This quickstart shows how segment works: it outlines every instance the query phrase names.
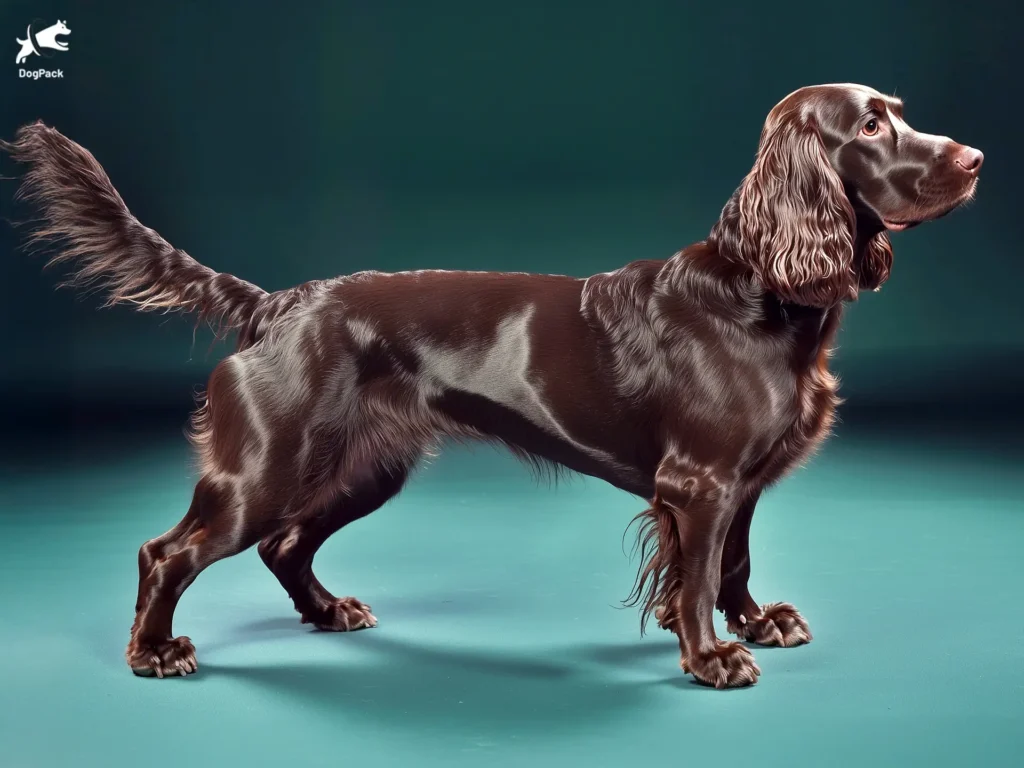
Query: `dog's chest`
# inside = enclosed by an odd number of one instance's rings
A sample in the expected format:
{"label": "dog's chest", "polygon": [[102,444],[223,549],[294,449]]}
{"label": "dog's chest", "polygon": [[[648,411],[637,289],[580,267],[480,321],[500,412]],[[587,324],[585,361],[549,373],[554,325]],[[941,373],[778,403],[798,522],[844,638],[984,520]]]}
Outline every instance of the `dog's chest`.
{"label": "dog's chest", "polygon": [[755,481],[761,484],[770,484],[782,477],[786,472],[799,466],[811,456],[828,435],[834,422],[835,413],[839,403],[838,392],[838,381],[829,370],[829,361],[831,345],[839,319],[837,314],[825,318],[823,325],[823,334],[806,365],[796,367],[798,372],[793,380],[792,416],[782,434],[769,451],[765,460],[756,473]]}
{"label": "dog's chest", "polygon": [[665,409],[665,439],[678,443],[680,439],[711,462],[732,467],[754,485],[770,483],[806,459],[830,431],[836,406],[838,382],[828,370],[829,347],[836,322],[827,315],[785,336],[769,339],[754,335],[732,338],[705,333],[680,335],[672,346],[655,351],[651,365],[660,368],[665,386],[652,397],[651,407]]}

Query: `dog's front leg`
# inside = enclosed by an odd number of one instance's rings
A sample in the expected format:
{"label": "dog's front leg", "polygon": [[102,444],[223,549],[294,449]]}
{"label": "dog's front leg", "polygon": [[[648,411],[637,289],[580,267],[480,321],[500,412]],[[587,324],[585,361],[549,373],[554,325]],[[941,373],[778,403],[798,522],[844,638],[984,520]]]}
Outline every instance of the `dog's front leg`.
{"label": "dog's front leg", "polygon": [[740,643],[720,641],[715,635],[713,614],[721,583],[721,566],[723,546],[738,505],[736,484],[715,468],[700,465],[687,458],[673,455],[662,461],[656,476],[652,512],[658,521],[659,547],[657,558],[661,561],[663,609],[660,622],[679,636],[682,668],[700,681],[718,688],[746,686],[756,682],[761,672],[750,651]]}
{"label": "dog's front leg", "polygon": [[722,579],[716,607],[725,614],[728,630],[743,639],[763,645],[790,647],[810,642],[812,638],[807,622],[794,606],[788,603],[771,603],[761,607],[751,596],[748,589],[751,566],[749,551],[749,535],[751,522],[760,493],[756,491],[741,503],[727,534],[722,557]]}

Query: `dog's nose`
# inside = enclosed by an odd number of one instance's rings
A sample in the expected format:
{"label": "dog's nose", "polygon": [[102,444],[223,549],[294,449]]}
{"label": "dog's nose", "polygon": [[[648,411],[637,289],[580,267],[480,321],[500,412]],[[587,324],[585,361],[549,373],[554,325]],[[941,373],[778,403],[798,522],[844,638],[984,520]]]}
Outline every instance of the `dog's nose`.
{"label": "dog's nose", "polygon": [[984,161],[984,156],[981,151],[964,145],[955,156],[955,163],[961,168],[972,175],[977,175]]}

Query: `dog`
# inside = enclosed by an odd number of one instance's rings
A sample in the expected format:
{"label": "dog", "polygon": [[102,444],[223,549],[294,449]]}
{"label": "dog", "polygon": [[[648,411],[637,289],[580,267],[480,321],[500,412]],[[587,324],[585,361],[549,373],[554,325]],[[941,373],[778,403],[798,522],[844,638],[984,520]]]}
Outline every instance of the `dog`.
{"label": "dog", "polygon": [[69,45],[62,41],[58,41],[56,37],[68,35],[72,32],[63,21],[58,20],[56,24],[39,31],[35,36],[34,42],[31,25],[27,28],[25,40],[16,38],[16,42],[22,46],[21,50],[16,57],[16,64],[22,64],[29,56],[34,54],[39,55],[41,47],[61,51],[69,51]]}
{"label": "dog", "polygon": [[728,200],[706,239],[663,259],[637,261],[592,277],[452,271],[363,272],[269,293],[248,282],[202,265],[133,218],[94,156],[42,122],[23,127],[5,149],[27,168],[19,194],[39,208],[42,223],[29,240],[56,248],[52,261],[72,263],[71,285],[89,284],[141,309],[189,312],[238,337],[236,351],[215,366],[189,426],[200,469],[190,508],[177,526],[140,547],[137,608],[125,657],[135,674],[161,677],[194,673],[198,666],[192,641],[172,635],[172,613],[185,588],[210,564],[254,546],[291,598],[304,623],[344,632],[377,625],[369,604],[330,593],[312,573],[313,556],[329,536],[397,495],[419,459],[445,440],[491,440],[534,464],[593,475],[648,501],[636,519],[643,562],[627,604],[642,606],[641,631],[649,616],[678,637],[683,671],[718,689],[754,684],[761,672],[747,646],[715,637],[713,611],[723,611],[730,632],[755,644],[793,647],[813,639],[806,620],[790,603],[757,604],[748,591],[750,522],[761,493],[809,457],[830,430],[838,398],[827,362],[845,304],[888,280],[893,256],[889,235],[944,216],[974,196],[983,154],[948,138],[915,132],[904,119],[901,101],[861,85],[835,84],[802,88],[785,97],[767,116],[753,168]]}

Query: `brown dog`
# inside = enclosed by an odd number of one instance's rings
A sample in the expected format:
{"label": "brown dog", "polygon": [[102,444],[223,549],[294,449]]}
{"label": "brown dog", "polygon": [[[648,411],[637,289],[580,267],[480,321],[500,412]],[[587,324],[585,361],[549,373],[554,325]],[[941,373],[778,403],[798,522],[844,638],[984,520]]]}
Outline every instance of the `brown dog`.
{"label": "brown dog", "polygon": [[757,644],[792,646],[811,640],[806,622],[789,603],[758,605],[749,594],[748,530],[761,491],[807,457],[829,430],[837,398],[826,364],[845,301],[886,282],[893,258],[887,234],[945,214],[973,196],[983,154],[946,138],[917,133],[903,121],[901,102],[860,85],[828,85],[801,89],[786,97],[768,116],[754,167],[729,200],[707,238],[665,260],[640,261],[587,279],[525,274],[444,272],[366,273],[311,283],[270,294],[234,276],[204,267],[133,218],[92,154],[42,123],[26,126],[5,149],[28,167],[21,193],[40,207],[44,224],[33,237],[57,242],[55,261],[73,261],[74,279],[108,288],[110,301],[193,312],[238,333],[238,351],[216,366],[192,425],[202,470],[189,511],[173,529],[141,546],[138,600],[126,658],[137,674],[188,674],[198,668],[192,643],[172,634],[172,614],[184,590],[209,564],[258,544],[260,555],[288,592],[304,622],[341,632],[376,625],[370,607],[352,597],[336,598],[315,578],[310,566],[319,547],[343,525],[371,513],[399,492],[419,457],[445,438],[498,440],[522,457],[592,475],[649,500],[641,540],[645,561],[631,599],[679,637],[683,669],[715,687],[751,685],[761,673],[745,645],[717,640],[712,621],[714,607],[724,611],[730,631]]}

